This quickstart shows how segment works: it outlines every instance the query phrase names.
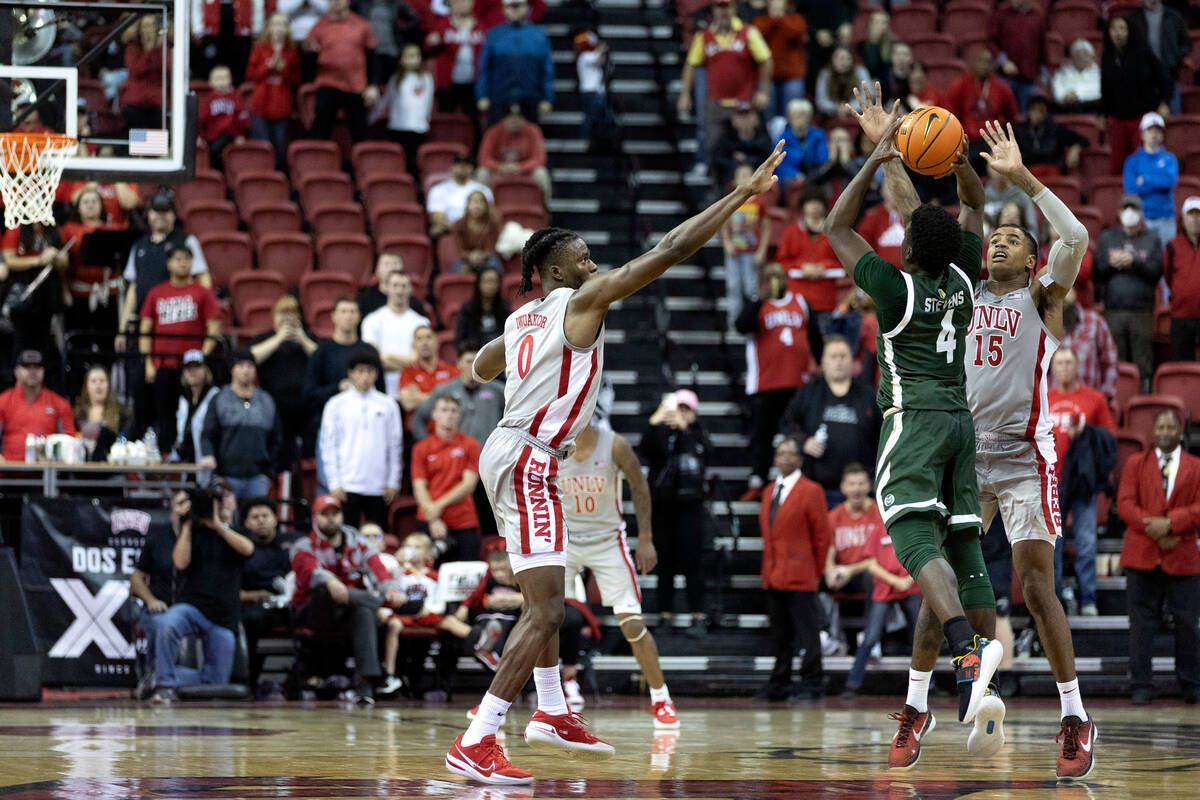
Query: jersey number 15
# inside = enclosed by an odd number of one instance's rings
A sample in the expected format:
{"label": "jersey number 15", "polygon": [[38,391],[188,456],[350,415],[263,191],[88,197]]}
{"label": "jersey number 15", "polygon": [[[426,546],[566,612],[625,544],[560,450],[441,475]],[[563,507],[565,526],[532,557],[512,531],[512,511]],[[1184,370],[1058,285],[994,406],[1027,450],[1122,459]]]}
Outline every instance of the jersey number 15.
{"label": "jersey number 15", "polygon": [[[987,338],[986,362],[989,366],[996,367],[1000,365],[1003,359],[1002,338],[1000,334],[990,334]],[[983,367],[985,358],[984,349],[983,334],[975,334],[976,345],[974,366]]]}

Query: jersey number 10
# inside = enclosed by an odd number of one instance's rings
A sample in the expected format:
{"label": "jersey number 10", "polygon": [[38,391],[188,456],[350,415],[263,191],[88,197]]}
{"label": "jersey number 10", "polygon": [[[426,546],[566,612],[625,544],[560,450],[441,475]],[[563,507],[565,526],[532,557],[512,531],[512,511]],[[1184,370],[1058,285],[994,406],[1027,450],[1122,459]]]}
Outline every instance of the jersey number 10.
{"label": "jersey number 10", "polygon": [[576,513],[580,514],[585,513],[591,514],[595,512],[596,508],[596,500],[594,496],[589,495],[584,498],[577,494],[574,497],[576,508]]}

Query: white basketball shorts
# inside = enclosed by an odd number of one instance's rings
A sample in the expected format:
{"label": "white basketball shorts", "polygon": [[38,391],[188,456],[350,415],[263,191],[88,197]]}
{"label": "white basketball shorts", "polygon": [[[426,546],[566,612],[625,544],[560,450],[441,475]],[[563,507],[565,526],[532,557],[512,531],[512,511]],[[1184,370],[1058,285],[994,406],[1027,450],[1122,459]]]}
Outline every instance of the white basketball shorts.
{"label": "white basketball shorts", "polygon": [[1059,506],[1058,480],[1054,462],[1055,454],[1053,442],[1043,443],[1041,448],[1027,442],[1015,442],[994,452],[977,451],[976,468],[983,530],[986,534],[996,514],[1001,515],[1010,543],[1025,540],[1043,540],[1053,544],[1061,534],[1062,522]]}
{"label": "white basketball shorts", "polygon": [[540,566],[565,566],[564,552],[567,542],[567,531],[556,481],[559,461],[557,455],[547,447],[511,428],[495,428],[480,453],[479,475],[495,514],[498,531],[504,538],[514,573]]}
{"label": "white basketball shorts", "polygon": [[583,539],[573,538],[566,550],[566,580],[569,587],[583,568],[589,568],[595,577],[600,592],[603,605],[612,607],[615,614],[641,614],[641,595],[635,567],[627,546],[625,532],[615,531],[610,534],[599,536],[589,536]]}

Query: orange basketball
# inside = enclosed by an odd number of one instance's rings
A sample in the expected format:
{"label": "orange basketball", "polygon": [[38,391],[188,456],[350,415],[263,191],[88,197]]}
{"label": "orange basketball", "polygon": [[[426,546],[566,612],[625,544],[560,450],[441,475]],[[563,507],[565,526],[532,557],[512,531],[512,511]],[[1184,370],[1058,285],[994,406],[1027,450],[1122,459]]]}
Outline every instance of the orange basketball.
{"label": "orange basketball", "polygon": [[905,116],[895,134],[895,144],[905,165],[917,173],[933,176],[944,175],[965,147],[963,126],[954,115],[943,107],[927,106],[915,109]]}

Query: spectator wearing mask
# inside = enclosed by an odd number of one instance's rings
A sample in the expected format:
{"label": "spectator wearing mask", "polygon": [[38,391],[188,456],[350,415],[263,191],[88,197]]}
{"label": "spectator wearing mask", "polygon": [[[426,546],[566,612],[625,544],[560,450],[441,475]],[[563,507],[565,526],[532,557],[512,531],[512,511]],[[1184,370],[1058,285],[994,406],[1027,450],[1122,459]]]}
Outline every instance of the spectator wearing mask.
{"label": "spectator wearing mask", "polygon": [[[1051,368],[1054,382],[1048,393],[1049,408],[1053,424],[1057,462],[1062,479],[1060,483],[1060,503],[1070,515],[1076,551],[1075,568],[1079,589],[1078,598],[1082,615],[1096,616],[1096,496],[1106,485],[1116,456],[1115,426],[1105,397],[1098,391],[1080,383],[1076,354],[1068,347],[1060,346],[1052,358]],[[1056,547],[1056,584],[1061,584],[1061,547]],[[1103,443],[1095,441],[1096,429],[1108,431],[1108,441]],[[1077,441],[1083,442],[1086,447],[1075,447]]]}
{"label": "spectator wearing mask", "polygon": [[257,689],[266,655],[258,653],[258,641],[276,628],[289,626],[291,614],[287,602],[285,578],[291,570],[289,548],[292,541],[281,536],[278,527],[278,518],[274,502],[265,496],[248,499],[241,505],[240,514],[243,529],[254,546],[254,552],[243,566],[240,595],[242,623],[247,645],[249,684],[252,690]]}
{"label": "spectator wearing mask", "polygon": [[947,88],[942,99],[945,107],[958,117],[970,143],[970,155],[974,164],[978,159],[978,154],[984,150],[985,146],[980,132],[987,121],[996,121],[1002,126],[1018,122],[1019,112],[1017,100],[1008,82],[993,73],[995,60],[991,51],[985,46],[978,46],[969,61],[970,67]]}
{"label": "spectator wearing mask", "polygon": [[3,444],[1,461],[24,462],[26,457],[26,439],[28,435],[47,436],[57,433],[76,434],[76,428],[68,401],[44,386],[45,371],[43,354],[34,350],[26,350],[19,354],[15,369],[16,385],[0,394],[0,430]]}
{"label": "spectator wearing mask", "polygon": [[1153,700],[1152,669],[1153,640],[1162,623],[1164,603],[1175,620],[1175,672],[1186,704],[1200,703],[1200,629],[1195,623],[1200,616],[1200,551],[1197,547],[1197,530],[1200,525],[1200,462],[1181,447],[1182,425],[1174,411],[1165,410],[1156,417],[1154,429],[1155,447],[1128,459],[1122,471],[1117,510],[1127,529],[1120,559],[1125,574],[1130,621],[1130,668],[1134,705],[1149,705]]}
{"label": "spectator wearing mask", "polygon": [[429,130],[434,100],[434,78],[426,67],[421,48],[418,44],[408,43],[403,46],[395,72],[388,81],[380,100],[373,106],[369,119],[372,124],[385,119],[389,138],[403,147],[406,155],[409,175],[420,175],[417,158],[418,149],[426,140]]}
{"label": "spectator wearing mask", "polygon": [[1078,168],[1082,151],[1089,143],[1087,139],[1050,117],[1048,103],[1043,95],[1032,95],[1027,102],[1027,120],[1015,126],[1015,134],[1025,162],[1035,176],[1065,174]]}
{"label": "spectator wearing mask", "polygon": [[1175,361],[1194,361],[1198,342],[1200,338],[1200,197],[1192,196],[1185,200],[1182,207],[1183,231],[1167,244],[1164,253],[1164,277],[1170,296],[1170,337],[1171,359]]}
{"label": "spectator wearing mask", "polygon": [[749,102],[741,102],[735,108],[729,121],[723,128],[713,148],[712,157],[713,176],[716,184],[722,191],[734,178],[734,170],[740,165],[745,164],[753,168],[769,156],[775,145],[762,127],[759,112]]}
{"label": "spectator wearing mask", "polygon": [[1180,12],[1173,8],[1164,5],[1163,0],[1142,0],[1141,16],[1149,48],[1161,66],[1164,81],[1162,95],[1172,114],[1179,114],[1181,106],[1177,77],[1183,61],[1190,53],[1192,46],[1187,24]]}
{"label": "spectator wearing mask", "polygon": [[460,112],[477,121],[475,82],[478,76],[479,61],[488,28],[474,15],[474,0],[449,0],[449,15],[435,17],[423,43],[433,62],[438,109],[443,113]]}
{"label": "spectator wearing mask", "polygon": [[1024,113],[1034,89],[1034,85],[1040,78],[1045,56],[1044,35],[1045,31],[1044,14],[1040,8],[1034,8],[1032,0],[1010,0],[993,13],[990,23],[990,44],[997,54],[995,60],[997,68],[1016,96],[1020,110]]}
{"label": "spectator wearing mask", "polygon": [[507,303],[500,297],[501,281],[501,272],[497,269],[484,268],[477,272],[474,294],[460,310],[456,322],[455,346],[457,351],[476,350],[502,333],[504,323],[511,311]]}
{"label": "spectator wearing mask", "polygon": [[214,66],[209,75],[210,92],[201,99],[198,120],[199,135],[208,145],[210,162],[215,170],[223,170],[223,152],[230,144],[243,142],[250,129],[250,117],[234,87],[233,79],[229,67],[222,65]]}
{"label": "spectator wearing mask", "polygon": [[745,305],[736,321],[737,330],[747,336],[746,347],[747,370],[745,391],[750,408],[751,429],[750,448],[752,471],[747,492],[740,498],[745,501],[757,501],[772,462],[774,438],[778,430],[779,420],[792,397],[805,380],[812,355],[810,340],[817,335],[810,324],[810,313],[804,298],[790,292],[783,268],[776,262],[764,268],[763,282],[757,299]]}
{"label": "spectator wearing mask", "polygon": [[277,170],[284,171],[287,165],[286,154],[289,138],[289,127],[294,108],[294,98],[300,83],[300,53],[292,39],[287,14],[277,13],[271,16],[250,53],[245,79],[254,86],[248,104],[251,138],[270,142],[275,150]]}
{"label": "spectator wearing mask", "polygon": [[825,320],[836,305],[836,281],[845,275],[823,229],[827,208],[825,200],[819,196],[810,195],[802,201],[800,220],[785,229],[776,257],[787,272],[790,291],[804,298],[820,329],[824,330]]}
{"label": "spectator wearing mask", "polygon": [[417,518],[422,530],[431,536],[444,561],[478,561],[480,549],[480,524],[473,499],[473,495],[478,481],[480,443],[460,431],[461,406],[453,395],[442,394],[433,401],[434,433],[415,444],[412,456],[413,492],[418,504]]}
{"label": "spectator wearing mask", "polygon": [[1060,346],[1072,348],[1076,356],[1081,383],[1100,392],[1111,402],[1115,401],[1119,359],[1116,343],[1103,316],[1098,312],[1084,307],[1078,303],[1076,289],[1072,288],[1065,298],[1063,314],[1065,335]]}
{"label": "spectator wearing mask", "polygon": [[494,382],[482,384],[475,380],[471,369],[476,352],[473,348],[460,349],[457,364],[459,378],[441,384],[432,391],[427,399],[411,413],[409,430],[415,440],[420,441],[430,435],[433,408],[437,398],[444,395],[452,396],[459,401],[461,410],[459,427],[464,434],[477,441],[484,442],[497,425],[503,413],[503,384]]}
{"label": "spectator wearing mask", "polygon": [[1163,78],[1161,65],[1148,46],[1143,32],[1130,24],[1130,20],[1122,16],[1114,15],[1108,19],[1105,44],[1102,51],[1100,111],[1110,153],[1110,174],[1121,174],[1126,158],[1137,149],[1140,122],[1148,112],[1157,110],[1160,115],[1167,113],[1166,99],[1162,91]]}
{"label": "spectator wearing mask", "polygon": [[371,25],[366,19],[350,11],[349,0],[328,0],[328,11],[311,29],[304,40],[305,49],[315,53],[317,62],[315,106],[311,136],[316,139],[329,139],[339,111],[343,111],[353,142],[363,141],[367,134],[367,109],[379,100],[379,92],[374,83],[376,37]]}
{"label": "spectator wearing mask", "polygon": [[824,130],[812,124],[813,106],[808,100],[801,98],[789,101],[786,107],[787,124],[780,135],[784,142],[785,157],[776,170],[776,175],[784,188],[797,179],[806,180],[823,166],[829,158],[828,143]]}
{"label": "spectator wearing mask", "polygon": [[413,349],[416,357],[415,361],[404,369],[400,376],[399,402],[405,412],[411,412],[428,398],[430,393],[438,386],[454,379],[457,373],[455,365],[439,359],[437,337],[431,326],[422,326],[415,330],[413,336]]}
{"label": "spectator wearing mask", "polygon": [[1142,199],[1133,193],[1122,196],[1118,227],[1109,228],[1102,232],[1096,247],[1095,274],[1097,300],[1105,303],[1104,317],[1116,342],[1120,361],[1133,361],[1138,367],[1144,389],[1148,389],[1153,370],[1152,336],[1156,286],[1161,275],[1163,248],[1156,232],[1144,225]]}
{"label": "spectator wearing mask", "polygon": [[93,365],[87,369],[81,390],[74,409],[76,426],[83,439],[88,461],[106,462],[109,450],[119,436],[131,430],[132,417],[113,392],[107,368],[102,365]]}
{"label": "spectator wearing mask", "polygon": [[388,507],[399,492],[403,458],[403,442],[400,414],[395,402],[375,388],[380,370],[379,356],[373,348],[357,349],[349,358],[347,373],[350,387],[334,396],[325,404],[320,426],[320,454],[323,467],[323,478],[346,521],[357,528],[363,518],[383,527],[388,526]]}
{"label": "spectator wearing mask", "polygon": [[[767,597],[768,615],[775,646],[775,662],[769,681],[756,697],[763,700],[820,699],[824,695],[820,627],[822,616],[817,600],[818,585],[832,539],[821,488],[801,475],[799,450],[796,442],[790,438],[782,440],[775,450],[775,466],[779,475],[763,494],[759,511],[759,528],[763,539],[762,580]],[[797,653],[797,644],[803,651],[800,671],[801,685],[794,693],[792,685],[792,662]]]}
{"label": "spectator wearing mask", "polygon": [[483,192],[474,192],[468,197],[466,214],[451,227],[450,233],[453,237],[459,254],[451,265],[451,272],[473,271],[477,274],[483,270],[499,271],[502,266],[496,253],[496,247],[503,225],[501,217]]}
{"label": "spectator wearing mask", "polygon": [[160,18],[154,14],[142,14],[137,25],[126,28],[121,38],[124,43],[124,63],[127,77],[120,91],[120,105],[125,126],[129,129],[159,129],[164,127],[162,107],[164,64],[163,32],[160,27]]}
{"label": "spectator wearing mask", "polygon": [[[730,329],[734,328],[748,298],[757,296],[759,292],[758,269],[765,262],[771,239],[771,221],[767,214],[760,197],[751,197],[738,208],[721,230],[721,235],[725,258],[725,282],[726,318]],[[739,183],[748,180],[754,169],[750,164],[739,164],[734,173],[734,181]]]}
{"label": "spectator wearing mask", "polygon": [[[157,623],[155,655],[155,693],[150,701],[156,705],[169,705],[174,701],[176,687],[197,683],[211,685],[228,684],[232,671],[240,613],[240,589],[244,564],[255,550],[252,541],[234,530],[221,517],[221,498],[212,489],[191,491],[191,507],[187,520],[182,524],[172,552],[173,565],[181,580],[175,603],[162,613]],[[198,637],[202,643],[203,663],[197,676],[176,667],[181,641],[188,636]]]}
{"label": "spectator wearing mask", "polygon": [[150,290],[141,306],[139,351],[144,355],[144,373],[146,385],[152,387],[151,424],[155,427],[160,448],[169,449],[174,443],[175,426],[169,424],[179,396],[181,356],[189,350],[198,349],[205,355],[211,353],[221,332],[218,303],[213,292],[193,278],[194,260],[191,250],[185,245],[173,247],[168,255],[167,266],[171,278]]}
{"label": "spectator wearing mask", "polygon": [[857,102],[852,91],[864,83],[870,81],[871,77],[867,69],[861,65],[855,63],[854,55],[848,47],[838,46],[833,51],[828,66],[821,70],[816,80],[814,104],[819,112],[828,117],[846,117],[851,113],[846,106],[857,108]]}
{"label": "spectator wearing mask", "polygon": [[167,526],[151,525],[130,578],[130,596],[141,601],[138,618],[146,644],[145,654],[142,658],[143,672],[134,693],[134,699],[147,700],[154,689],[158,624],[163,614],[175,601],[177,579],[173,559],[173,550],[181,529],[191,510],[191,497],[188,491],[179,489],[169,495],[169,520]]}
{"label": "spectator wearing mask", "polygon": [[697,109],[697,152],[693,175],[701,178],[708,174],[709,152],[719,139],[725,122],[731,117],[734,107],[741,102],[751,102],[759,111],[769,105],[773,63],[770,49],[758,29],[743,23],[735,14],[736,3],[731,0],[713,0],[711,25],[694,35],[686,57],[677,104],[677,112],[681,117],[692,113],[693,93],[698,68],[705,68],[705,97],[703,107]]}
{"label": "spectator wearing mask", "polygon": [[791,103],[804,97],[807,68],[805,53],[808,37],[808,29],[804,16],[797,12],[789,0],[766,0],[766,13],[754,16],[753,25],[761,34],[771,53],[773,68],[770,87],[770,101],[765,111],[768,119],[785,116]]}
{"label": "spectator wearing mask", "polygon": [[[362,539],[354,529],[344,524],[341,501],[330,495],[321,495],[313,504],[314,529],[293,544],[291,566],[295,576],[295,589],[292,599],[295,625],[313,630],[317,640],[352,640],[356,673],[355,701],[361,705],[374,705],[374,684],[383,674],[379,657],[376,613],[387,598],[392,606],[403,597],[391,592],[395,583],[379,551]],[[367,577],[384,595],[368,588]]]}
{"label": "spectator wearing mask", "polygon": [[[405,270],[402,257],[396,252],[380,252],[376,260],[374,274],[370,283],[360,287],[357,293],[357,299],[360,317],[357,327],[365,317],[387,304],[387,297],[384,291],[387,277],[393,272]],[[422,316],[429,316],[419,297],[410,296],[409,302],[412,309]]]}
{"label": "spectator wearing mask", "polygon": [[496,176],[517,175],[531,178],[541,188],[544,201],[549,201],[551,190],[550,175],[546,165],[546,152],[542,130],[523,116],[519,105],[513,104],[502,119],[491,125],[484,134],[478,153],[480,168],[477,175],[479,181],[489,185]]}
{"label": "spectator wearing mask", "polygon": [[1169,243],[1176,233],[1174,193],[1179,177],[1179,161],[1163,147],[1165,122],[1157,112],[1148,112],[1140,122],[1142,146],[1126,159],[1123,171],[1124,192],[1139,196],[1142,200],[1144,225],[1158,234],[1160,242]]}
{"label": "spectator wearing mask", "polygon": [[659,557],[657,568],[659,613],[662,624],[671,627],[675,612],[674,578],[679,574],[685,574],[687,608],[691,616],[690,637],[700,639],[706,634],[705,595],[703,557],[704,501],[707,494],[706,473],[711,446],[697,414],[698,398],[692,390],[682,389],[666,396],[649,420],[649,427],[637,448],[642,462],[647,465],[652,497],[654,538]]}
{"label": "spectator wearing mask", "polygon": [[[834,593],[859,594],[864,597],[864,610],[869,611],[873,586],[873,581],[868,546],[878,531],[885,528],[872,496],[871,477],[864,465],[854,462],[847,465],[843,471],[840,488],[845,500],[827,512],[832,539],[824,567],[824,578],[827,589]],[[830,617],[829,631],[832,638],[840,642],[844,639],[840,623],[840,608],[834,603]]]}
{"label": "spectator wearing mask", "polygon": [[780,426],[785,433],[796,438],[800,444],[805,474],[825,489],[828,505],[832,507],[843,500],[840,485],[845,468],[852,463],[874,465],[880,419],[871,386],[853,378],[853,358],[851,344],[839,335],[826,338],[821,357],[821,377],[802,387],[787,408]]}
{"label": "spectator wearing mask", "polygon": [[475,170],[475,164],[471,157],[461,155],[454,158],[450,176],[429,188],[426,198],[426,206],[429,216],[430,236],[436,238],[448,232],[451,226],[464,216],[470,195],[476,192],[482,192],[489,202],[494,202],[492,193],[489,187],[473,177]]}
{"label": "spectator wearing mask", "polygon": [[396,271],[389,274],[383,287],[387,297],[387,305],[366,316],[362,323],[362,340],[380,352],[383,369],[387,395],[395,399],[399,398],[401,372],[417,360],[413,347],[413,340],[416,329],[430,326],[430,320],[419,314],[410,307],[412,284],[408,275],[402,271]]}
{"label": "spectator wearing mask", "polygon": [[887,86],[890,73],[891,52],[896,40],[890,29],[890,18],[884,10],[870,12],[865,39],[858,44],[858,53],[871,79]]}
{"label": "spectator wearing mask", "polygon": [[250,350],[258,367],[259,384],[275,401],[279,414],[284,439],[281,457],[283,464],[292,464],[298,456],[295,447],[296,439],[305,435],[308,421],[308,409],[303,392],[308,361],[317,348],[317,343],[304,331],[300,305],[294,296],[285,293],[277,300],[273,309],[274,330],[256,336],[250,343]]}
{"label": "spectator wearing mask", "polygon": [[232,490],[239,501],[269,494],[272,480],[277,471],[282,435],[276,404],[269,394],[256,386],[258,372],[254,356],[247,350],[238,350],[231,360],[231,382],[218,393],[209,404],[201,437],[201,467],[215,471]]}
{"label": "spectator wearing mask", "polygon": [[1063,113],[1094,113],[1100,108],[1101,98],[1101,68],[1096,61],[1095,48],[1087,39],[1080,38],[1071,43],[1068,59],[1053,76],[1052,83],[1053,98],[1056,109]]}
{"label": "spectator wearing mask", "polygon": [[494,124],[507,114],[511,105],[517,105],[526,119],[536,121],[551,110],[554,99],[554,71],[550,42],[543,29],[529,20],[529,5],[527,0],[503,0],[505,22],[488,31],[480,58],[475,86],[478,110],[488,115],[488,125]]}

